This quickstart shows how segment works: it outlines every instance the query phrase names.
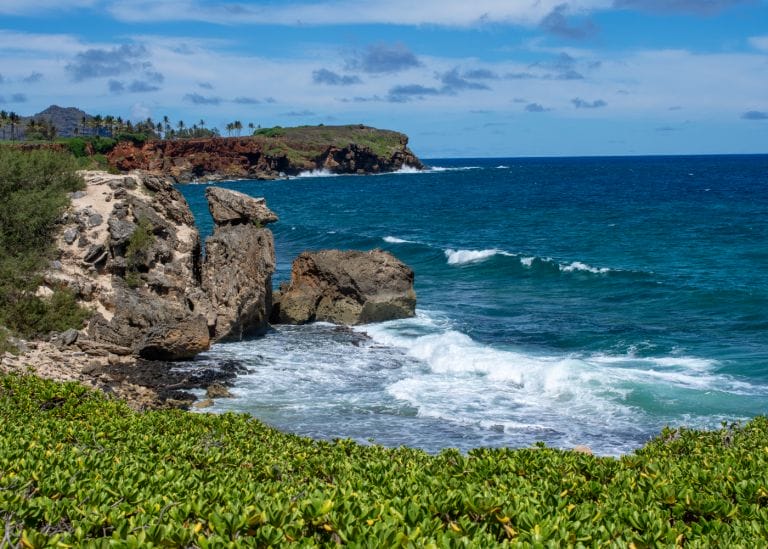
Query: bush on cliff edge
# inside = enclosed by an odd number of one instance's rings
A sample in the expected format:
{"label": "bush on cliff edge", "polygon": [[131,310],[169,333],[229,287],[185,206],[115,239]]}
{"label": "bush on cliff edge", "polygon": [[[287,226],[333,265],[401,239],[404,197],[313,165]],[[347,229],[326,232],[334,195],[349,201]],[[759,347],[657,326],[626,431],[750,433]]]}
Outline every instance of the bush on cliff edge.
{"label": "bush on cliff edge", "polygon": [[[38,296],[36,292],[41,280],[40,273],[53,253],[52,236],[59,218],[69,202],[67,193],[83,188],[82,179],[75,173],[75,159],[65,154],[42,150],[25,152],[8,148],[0,148],[0,324],[20,336],[29,337],[73,327],[79,327],[88,313],[80,308],[67,290],[57,288],[49,299]],[[4,331],[0,331],[0,337],[5,341]],[[5,342],[0,340],[0,348],[5,347]]]}

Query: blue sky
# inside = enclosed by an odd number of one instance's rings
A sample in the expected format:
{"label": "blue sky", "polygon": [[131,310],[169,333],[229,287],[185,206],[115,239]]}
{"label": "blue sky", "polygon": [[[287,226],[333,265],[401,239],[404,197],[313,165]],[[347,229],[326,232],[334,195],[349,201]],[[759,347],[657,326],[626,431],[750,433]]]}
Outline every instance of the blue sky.
{"label": "blue sky", "polygon": [[112,114],[129,118],[182,119],[189,125],[198,121],[221,128],[234,119],[265,126],[277,125],[362,123],[407,132],[415,153],[427,157],[768,153],[768,0],[333,0],[212,2],[207,0],[0,0],[0,108],[28,116],[52,104],[80,107],[92,114]]}

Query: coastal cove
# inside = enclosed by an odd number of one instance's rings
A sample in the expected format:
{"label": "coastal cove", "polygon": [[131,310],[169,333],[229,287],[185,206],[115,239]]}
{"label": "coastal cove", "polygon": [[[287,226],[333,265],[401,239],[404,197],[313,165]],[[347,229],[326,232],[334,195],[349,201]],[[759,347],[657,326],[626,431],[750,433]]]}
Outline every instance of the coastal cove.
{"label": "coastal cove", "polygon": [[[306,248],[386,249],[415,269],[418,300],[417,318],[345,330],[326,325],[278,327],[263,338],[216,344],[192,364],[236,361],[250,370],[234,381],[234,399],[218,399],[211,411],[244,411],[282,430],[324,439],[344,437],[391,446],[408,445],[434,452],[449,446],[466,450],[480,446],[526,447],[537,441],[564,448],[585,444],[598,454],[617,455],[639,448],[665,425],[716,428],[723,421],[743,420],[767,412],[768,380],[768,258],[763,247],[768,238],[768,157],[764,156],[429,160],[432,169],[366,177],[308,175],[287,180],[220,182],[216,185],[263,197],[281,219],[273,225],[277,264],[275,285],[290,278],[290,261]],[[211,231],[204,198],[205,185],[179,185],[195,216],[202,237]]]}

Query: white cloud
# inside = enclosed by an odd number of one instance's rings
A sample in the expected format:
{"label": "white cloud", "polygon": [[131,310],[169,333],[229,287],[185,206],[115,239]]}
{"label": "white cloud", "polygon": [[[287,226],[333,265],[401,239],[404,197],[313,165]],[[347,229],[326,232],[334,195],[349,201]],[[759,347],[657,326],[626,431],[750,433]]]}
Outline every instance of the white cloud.
{"label": "white cloud", "polygon": [[[129,22],[160,21],[196,21],[220,24],[266,24],[311,26],[316,25],[364,24],[429,25],[453,27],[465,27],[487,24],[535,25],[556,8],[562,4],[564,0],[540,0],[528,2],[505,0],[423,0],[416,2],[409,0],[372,0],[365,2],[354,0],[336,0],[322,3],[290,2],[257,7],[250,4],[224,4],[199,0],[172,0],[164,2],[153,0],[117,0],[108,8],[116,18]],[[610,7],[613,0],[571,0],[568,4],[571,13],[577,14]]]}
{"label": "white cloud", "polygon": [[65,34],[49,34],[20,32],[9,30],[0,30],[0,52],[7,51],[37,52],[55,54],[73,54],[83,49],[84,45],[79,39],[73,36]]}
{"label": "white cloud", "polygon": [[[164,77],[159,90],[143,93],[139,104],[108,93],[108,77],[98,77],[75,83],[65,69],[78,53],[92,48],[111,49],[123,43],[91,43],[62,33],[53,35],[0,31],[0,67],[7,82],[19,82],[32,72],[39,72],[46,78],[26,84],[23,90],[29,97],[24,114],[34,113],[53,103],[84,108],[90,112],[136,118],[169,116],[187,121],[204,118],[210,128],[237,119],[267,125],[297,123],[280,115],[289,112],[313,112],[300,121],[308,124],[331,120],[386,125],[404,130],[424,124],[424,120],[450,120],[479,108],[510,117],[527,116],[521,105],[512,101],[520,96],[551,111],[544,118],[550,122],[560,119],[640,120],[657,119],[656,126],[674,125],[687,117],[700,120],[736,120],[741,112],[763,104],[768,82],[763,53],[696,54],[685,50],[600,51],[583,49],[548,49],[539,44],[529,44],[526,51],[507,51],[506,59],[493,61],[467,57],[430,56],[414,49],[420,64],[398,73],[363,76],[354,87],[321,86],[313,81],[313,73],[322,68],[345,75],[344,56],[319,56],[308,50],[305,57],[268,58],[235,50],[228,41],[150,36],[127,38],[146,49],[146,61]],[[458,75],[491,74],[497,77],[480,81],[491,89],[456,88],[453,94],[424,95],[402,103],[387,103],[390,90],[399,86],[409,89],[442,89],[441,77],[454,72]],[[584,79],[560,80],[555,65],[567,57]],[[182,99],[192,92],[222,98],[217,104],[195,104]],[[604,108],[575,109],[573,98],[608,103]],[[210,82],[215,91],[200,91],[199,82]],[[534,74],[526,79],[504,78],[510,74]],[[684,107],[681,111],[669,111],[674,104]],[[327,45],[330,52],[339,50]]]}
{"label": "white cloud", "polygon": [[749,39],[750,44],[755,48],[762,51],[768,52],[768,34],[763,36],[754,36]]}

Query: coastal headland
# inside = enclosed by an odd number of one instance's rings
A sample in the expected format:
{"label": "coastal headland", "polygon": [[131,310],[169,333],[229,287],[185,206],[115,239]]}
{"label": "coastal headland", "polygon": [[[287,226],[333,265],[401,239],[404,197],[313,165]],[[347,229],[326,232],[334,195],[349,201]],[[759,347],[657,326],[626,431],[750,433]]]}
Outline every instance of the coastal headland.
{"label": "coastal headland", "polygon": [[366,174],[396,171],[404,167],[423,168],[422,163],[408,147],[408,137],[402,133],[359,125],[339,126],[308,126],[257,130],[253,136],[242,137],[166,140],[152,140],[144,143],[120,142],[107,156],[110,165],[120,171],[141,170],[152,174],[169,176],[178,182],[245,178],[256,179],[271,179],[313,170],[321,170],[341,174]]}

